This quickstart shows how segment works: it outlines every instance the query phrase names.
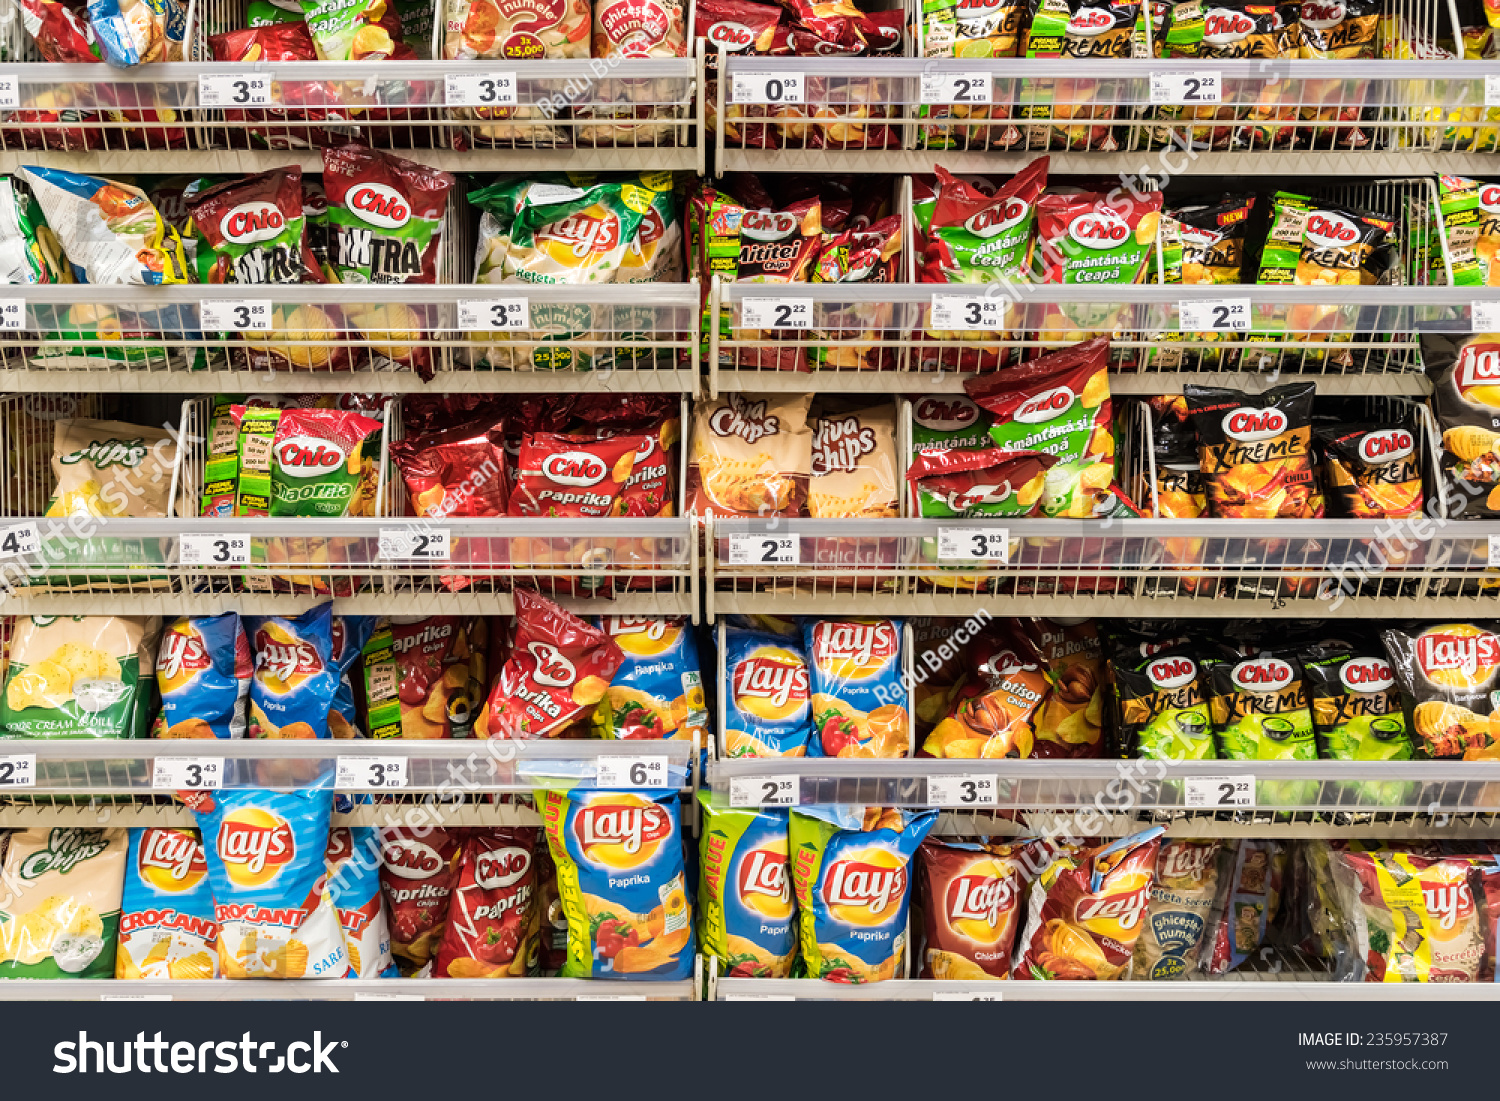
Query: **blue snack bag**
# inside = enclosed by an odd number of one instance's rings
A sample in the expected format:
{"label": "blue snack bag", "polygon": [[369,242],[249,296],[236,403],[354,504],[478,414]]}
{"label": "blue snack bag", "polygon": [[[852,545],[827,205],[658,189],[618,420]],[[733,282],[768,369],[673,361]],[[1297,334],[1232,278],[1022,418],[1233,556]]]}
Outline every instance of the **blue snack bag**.
{"label": "blue snack bag", "polygon": [[121,911],[115,978],[148,980],[209,979],[218,977],[217,924],[203,846],[198,830],[163,827],[131,828]]}
{"label": "blue snack bag", "polygon": [[783,978],[790,975],[796,947],[795,911],[788,868],[788,814],[786,810],[735,808],[714,805],[709,791],[699,790],[698,797],[705,816],[700,841],[698,902],[701,944],[705,954],[719,960],[719,975],[734,977],[760,977]]}
{"label": "blue snack bag", "polygon": [[624,659],[590,720],[594,736],[610,739],[690,739],[697,733],[700,745],[707,745],[708,718],[696,643],[688,617],[598,616],[594,623],[620,647]]}
{"label": "blue snack bag", "polygon": [[806,755],[810,731],[810,709],[809,672],[799,639],[732,627],[725,628],[725,670],[727,683],[722,686],[726,721],[721,746],[725,757],[798,757]]}
{"label": "blue snack bag", "polygon": [[250,693],[250,736],[254,738],[329,738],[329,713],[338,692],[340,677],[333,663],[332,605],[325,602],[294,618],[276,616],[250,617],[246,622],[255,664]]}
{"label": "blue snack bag", "polygon": [[336,739],[355,739],[365,737],[358,724],[354,689],[350,671],[360,664],[364,648],[373,633],[378,617],[366,616],[333,616],[331,623],[331,640],[330,659],[339,679],[328,719],[330,736]]}
{"label": "blue snack bag", "polygon": [[157,653],[156,674],[162,707],[151,735],[157,738],[240,738],[247,734],[246,707],[254,663],[239,614],[230,612],[216,616],[180,617],[165,627]]}
{"label": "blue snack bag", "polygon": [[853,619],[804,621],[803,632],[811,683],[811,734],[808,746],[808,756],[871,758],[904,758],[911,751],[911,730],[902,680],[902,622],[896,619]]}

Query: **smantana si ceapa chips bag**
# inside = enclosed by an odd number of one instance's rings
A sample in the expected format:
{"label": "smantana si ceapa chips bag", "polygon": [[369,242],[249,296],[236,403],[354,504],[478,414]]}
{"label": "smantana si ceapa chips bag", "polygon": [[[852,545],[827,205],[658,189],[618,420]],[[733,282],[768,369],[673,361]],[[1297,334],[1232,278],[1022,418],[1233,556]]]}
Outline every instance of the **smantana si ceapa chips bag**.
{"label": "smantana si ceapa chips bag", "polygon": [[285,793],[251,788],[192,793],[189,800],[202,833],[219,930],[219,968],[224,978],[335,979],[348,975],[349,960],[338,915],[326,890],[325,861],[333,797],[327,787],[311,787]]}
{"label": "smantana si ceapa chips bag", "polygon": [[439,828],[417,830],[393,827],[381,831],[380,883],[387,903],[391,927],[393,954],[413,965],[420,966],[435,955],[441,942],[451,893],[457,881],[463,838],[459,831]]}
{"label": "smantana si ceapa chips bag", "polygon": [[610,739],[689,739],[696,736],[701,746],[707,746],[709,723],[694,630],[686,617],[603,616],[594,621],[620,648],[624,659],[592,716],[591,729],[595,736]]}
{"label": "smantana si ceapa chips bag", "polygon": [[798,908],[799,946],[809,976],[835,982],[863,983],[900,978],[907,944],[907,920],[916,850],[936,822],[937,810],[914,812],[899,808],[817,805],[791,811],[789,833],[792,882]]}
{"label": "smantana si ceapa chips bag", "polygon": [[809,756],[898,758],[910,755],[912,731],[902,684],[902,621],[887,619],[804,620],[803,638],[811,682],[811,736],[808,743]]}
{"label": "smantana si ceapa chips bag", "polygon": [[795,912],[788,863],[788,812],[783,809],[736,809],[714,805],[710,793],[701,789],[698,797],[705,816],[700,841],[698,898],[700,943],[705,954],[718,960],[720,976],[783,978],[790,976],[796,945]]}
{"label": "smantana si ceapa chips bag", "polygon": [[0,899],[0,979],[31,978],[107,979],[113,977],[127,852],[127,830],[62,827],[37,827],[12,832],[0,869],[6,892]]}
{"label": "smantana si ceapa chips bag", "polygon": [[683,980],[693,973],[694,945],[693,915],[681,841],[678,797],[675,792],[588,791],[577,789],[567,792],[549,790],[536,793],[551,855],[557,870],[558,889],[567,920],[567,958],[560,973],[566,978]]}
{"label": "smantana si ceapa chips bag", "polygon": [[523,977],[535,968],[537,957],[538,911],[536,847],[542,843],[539,830],[532,827],[497,827],[472,830],[464,841],[458,878],[451,897],[442,939],[434,961],[435,977],[467,978]]}
{"label": "smantana si ceapa chips bag", "polygon": [[247,730],[247,705],[254,664],[240,616],[232,611],[215,616],[177,618],[164,629],[158,649],[156,668],[157,685],[161,696],[161,710],[152,736],[159,738],[244,738]]}
{"label": "smantana si ceapa chips bag", "polygon": [[0,738],[138,738],[146,736],[146,717],[159,621],[152,617],[63,616],[59,617],[18,617],[13,631],[0,706]]}
{"label": "smantana si ceapa chips bag", "polygon": [[336,827],[330,829],[328,846],[325,855],[330,896],[339,919],[349,960],[350,978],[395,977],[396,970],[391,951],[391,938],[381,890],[379,872],[381,847],[376,827]]}
{"label": "smantana si ceapa chips bag", "polygon": [[210,979],[218,977],[217,925],[205,854],[198,830],[150,827],[131,828],[120,921],[120,936],[114,978],[147,980]]}
{"label": "smantana si ceapa chips bag", "polygon": [[806,657],[798,639],[729,625],[725,630],[725,668],[728,682],[721,687],[725,701],[726,729],[722,732],[723,752],[727,757],[798,757],[806,755],[810,733],[810,680]]}
{"label": "smantana si ceapa chips bag", "polygon": [[1027,878],[1022,853],[1024,845],[997,841],[986,844],[940,841],[929,838],[918,849],[917,907],[921,915],[923,938],[920,953],[920,978],[944,980],[1009,979]]}

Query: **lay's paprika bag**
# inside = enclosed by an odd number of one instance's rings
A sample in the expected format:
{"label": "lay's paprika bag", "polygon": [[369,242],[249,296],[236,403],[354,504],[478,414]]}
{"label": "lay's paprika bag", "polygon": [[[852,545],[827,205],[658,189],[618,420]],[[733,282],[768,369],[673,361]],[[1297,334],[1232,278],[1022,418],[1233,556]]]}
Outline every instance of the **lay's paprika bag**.
{"label": "lay's paprika bag", "polygon": [[709,793],[701,789],[698,796],[705,818],[700,839],[698,903],[699,907],[699,933],[704,953],[718,960],[721,976],[785,978],[790,975],[796,947],[795,909],[788,866],[788,812],[775,809],[743,809],[715,806]]}
{"label": "lay's paprika bag", "polygon": [[789,830],[792,881],[799,912],[799,944],[809,976],[844,983],[881,981],[899,977],[904,965],[913,863],[917,848],[934,825],[938,812],[829,804],[804,807],[791,812]]}
{"label": "lay's paprika bag", "polygon": [[214,616],[177,618],[164,629],[157,656],[156,673],[162,704],[152,736],[159,738],[233,738],[246,736],[246,710],[254,662],[240,616],[233,611]]}
{"label": "lay's paprika bag", "polygon": [[902,621],[889,619],[846,619],[803,622],[803,635],[810,673],[812,734],[807,748],[810,756],[897,758],[908,756],[911,750],[911,724],[902,683]]}
{"label": "lay's paprika bag", "polygon": [[548,844],[557,871],[559,895],[567,918],[567,957],[560,974],[577,978],[683,980],[693,973],[694,931],[680,830],[678,798],[676,791],[574,791],[542,790],[535,796],[543,817]]}
{"label": "lay's paprika bag", "polygon": [[723,686],[726,720],[720,747],[727,757],[805,756],[810,733],[810,683],[806,658],[798,639],[730,626],[725,631],[725,666],[727,681]]}
{"label": "lay's paprika bag", "polygon": [[131,829],[120,920],[115,979],[213,979],[219,976],[217,945],[218,928],[204,851],[199,830],[149,827]]}

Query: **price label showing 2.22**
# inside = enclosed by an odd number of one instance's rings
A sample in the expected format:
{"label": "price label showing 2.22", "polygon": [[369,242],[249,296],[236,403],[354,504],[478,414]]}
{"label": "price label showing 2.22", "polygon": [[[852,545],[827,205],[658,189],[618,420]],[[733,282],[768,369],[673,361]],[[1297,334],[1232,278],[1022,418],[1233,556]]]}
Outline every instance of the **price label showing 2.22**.
{"label": "price label showing 2.22", "polygon": [[762,564],[785,565],[795,565],[800,563],[800,539],[794,534],[781,535],[738,533],[729,535],[729,565],[757,565]]}
{"label": "price label showing 2.22", "polygon": [[1222,82],[1221,73],[1217,71],[1153,73],[1150,78],[1150,102],[1154,104],[1219,104],[1222,99]]}
{"label": "price label showing 2.22", "polygon": [[206,108],[264,106],[272,103],[272,80],[270,75],[265,73],[242,73],[238,74],[201,74],[198,79],[198,106]]}
{"label": "price label showing 2.22", "polygon": [[755,329],[810,329],[812,321],[812,303],[807,299],[745,298],[741,304],[741,327]]}
{"label": "price label showing 2.22", "polygon": [[378,542],[378,558],[384,561],[402,560],[409,561],[449,561],[452,553],[450,529],[412,525],[404,527],[383,527],[379,529]]}
{"label": "price label showing 2.22", "polygon": [[404,788],[408,785],[407,760],[403,757],[340,757],[337,762],[335,786],[341,790],[387,790]]}
{"label": "price label showing 2.22", "polygon": [[19,82],[18,77],[13,76],[0,76],[0,110],[18,109],[20,105]]}
{"label": "price label showing 2.22", "polygon": [[1178,302],[1179,330],[1183,332],[1234,331],[1239,332],[1248,331],[1250,325],[1251,301],[1247,298],[1208,300],[1183,300]]}
{"label": "price label showing 2.22", "polygon": [[250,561],[250,537],[248,533],[184,533],[181,537],[179,563],[183,566],[226,566],[247,565]]}
{"label": "price label showing 2.22", "polygon": [[981,72],[962,73],[923,73],[920,79],[920,102],[925,105],[940,105],[991,104],[993,95],[992,82],[989,74]]}
{"label": "price label showing 2.22", "polygon": [[152,787],[156,790],[218,790],[222,786],[224,759],[214,757],[202,758],[160,757],[153,762]]}
{"label": "price label showing 2.22", "polygon": [[732,777],[730,781],[730,803],[732,807],[782,806],[797,806],[800,787],[798,776],[792,775],[772,775],[768,776],[746,776]]}
{"label": "price label showing 2.22", "polygon": [[519,104],[516,72],[487,72],[469,73],[445,73],[444,99],[445,107],[481,107],[508,106]]}
{"label": "price label showing 2.22", "polygon": [[998,796],[995,776],[956,774],[952,775],[934,775],[927,778],[927,804],[931,806],[968,808],[993,807],[997,805]]}
{"label": "price label showing 2.22", "polygon": [[983,560],[1004,564],[1008,561],[1010,542],[1007,529],[951,528],[939,528],[938,545],[938,561]]}
{"label": "price label showing 2.22", "polygon": [[239,300],[200,300],[201,323],[205,332],[250,331],[269,331],[272,327],[272,304],[267,301]]}
{"label": "price label showing 2.22", "polygon": [[804,78],[802,73],[783,72],[779,73],[734,73],[731,91],[731,102],[738,104],[802,104],[804,100]]}
{"label": "price label showing 2.22", "polygon": [[1189,808],[1202,809],[1227,808],[1254,808],[1256,804],[1255,776],[1243,774],[1235,776],[1206,776],[1188,777],[1184,779],[1184,805]]}

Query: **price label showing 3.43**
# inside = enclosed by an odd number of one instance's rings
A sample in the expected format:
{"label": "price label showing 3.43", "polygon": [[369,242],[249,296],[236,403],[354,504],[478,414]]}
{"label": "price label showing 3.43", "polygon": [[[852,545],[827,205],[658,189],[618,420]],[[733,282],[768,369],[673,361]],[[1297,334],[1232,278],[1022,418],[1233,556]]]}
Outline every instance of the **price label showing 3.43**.
{"label": "price label showing 3.43", "polygon": [[153,762],[152,787],[156,790],[219,790],[222,785],[224,761],[220,758],[189,758],[159,757]]}

